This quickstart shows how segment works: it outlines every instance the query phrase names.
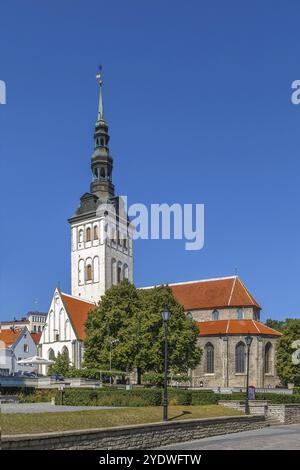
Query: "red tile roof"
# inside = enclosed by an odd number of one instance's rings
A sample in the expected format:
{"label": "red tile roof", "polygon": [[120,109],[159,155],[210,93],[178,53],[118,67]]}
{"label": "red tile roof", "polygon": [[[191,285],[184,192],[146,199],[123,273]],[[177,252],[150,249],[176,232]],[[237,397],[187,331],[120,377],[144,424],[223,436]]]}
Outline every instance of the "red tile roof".
{"label": "red tile roof", "polygon": [[68,314],[72,325],[76,335],[79,340],[84,340],[86,336],[85,331],[85,323],[88,317],[89,311],[95,308],[95,304],[69,295],[61,293],[61,297],[64,305]]}
{"label": "red tile roof", "polygon": [[1,330],[0,333],[0,349],[5,349],[3,348],[11,347],[15,342],[22,332],[24,330],[17,329],[13,330],[9,329],[5,330]]}
{"label": "red tile roof", "polygon": [[42,333],[31,333],[31,336],[33,340],[36,343],[34,344],[39,344],[39,343]]}
{"label": "red tile roof", "polygon": [[186,311],[189,310],[194,310],[220,308],[231,307],[254,307],[260,309],[262,308],[250,293],[237,275],[232,277],[212,279],[192,282],[173,284],[169,284],[177,301],[183,305]]}
{"label": "red tile roof", "polygon": [[241,320],[235,319],[225,320],[208,321],[198,322],[197,325],[199,329],[200,336],[205,336],[222,335],[229,334],[227,335],[244,334],[258,335],[279,336],[283,335],[281,333],[271,328],[260,322],[250,319]]}

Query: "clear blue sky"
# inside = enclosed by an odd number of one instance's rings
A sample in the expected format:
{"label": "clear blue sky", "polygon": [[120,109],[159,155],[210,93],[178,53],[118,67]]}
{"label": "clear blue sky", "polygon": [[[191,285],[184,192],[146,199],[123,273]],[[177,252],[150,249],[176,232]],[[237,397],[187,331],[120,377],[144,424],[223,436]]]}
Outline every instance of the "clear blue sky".
{"label": "clear blue sky", "polygon": [[291,105],[291,82],[300,78],[299,46],[300,42],[300,5],[298,1],[207,1],[117,0],[105,1],[11,0],[0,5],[0,80],[5,80],[7,87],[7,104],[0,107],[1,201],[1,291],[0,320],[20,315],[36,307],[47,312],[53,291],[59,280],[62,290],[70,291],[70,247],[68,218],[78,205],[80,196],[89,188],[93,128],[96,116],[98,91],[94,76],[99,63],[104,64],[106,116],[110,126],[111,152],[114,158],[114,183],[119,194],[128,194],[129,202],[160,203],[204,203],[206,208],[205,248],[199,252],[185,251],[182,241],[138,241],[135,245],[135,281],[137,285],[183,281],[235,274],[235,268],[250,290],[263,306],[263,319],[270,317],[300,316],[300,224],[299,220],[300,124],[300,106]]}

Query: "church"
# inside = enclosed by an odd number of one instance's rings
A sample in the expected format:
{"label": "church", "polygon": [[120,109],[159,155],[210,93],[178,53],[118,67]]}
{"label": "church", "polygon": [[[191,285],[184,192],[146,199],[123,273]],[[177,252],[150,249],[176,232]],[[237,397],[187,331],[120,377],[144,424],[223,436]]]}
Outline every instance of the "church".
{"label": "church", "polygon": [[[80,203],[74,214],[68,220],[71,232],[71,294],[63,293],[56,287],[38,347],[40,356],[53,360],[59,352],[67,355],[74,367],[81,368],[84,357],[85,323],[90,310],[94,308],[107,289],[125,279],[133,283],[133,229],[124,210],[121,197],[116,196],[113,181],[113,160],[109,148],[109,129],[104,115],[103,96],[103,83],[100,76],[98,113],[94,134],[94,149],[91,159],[91,167],[92,179],[89,192],[84,193],[80,199]],[[193,317],[199,328],[199,345],[204,352],[200,365],[191,373],[192,385],[196,387],[244,387],[246,382],[246,350],[245,337],[251,334],[252,342],[250,357],[250,384],[259,387],[274,387],[280,383],[275,368],[276,342],[281,334],[260,322],[261,307],[245,286],[238,276],[218,278],[173,284],[169,284],[176,298],[184,307],[186,314]]]}

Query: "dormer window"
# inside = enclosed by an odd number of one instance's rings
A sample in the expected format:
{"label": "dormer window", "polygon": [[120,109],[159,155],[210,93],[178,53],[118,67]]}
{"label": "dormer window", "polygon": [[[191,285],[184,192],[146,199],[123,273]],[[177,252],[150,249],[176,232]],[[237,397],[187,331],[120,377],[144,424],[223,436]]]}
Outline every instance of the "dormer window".
{"label": "dormer window", "polygon": [[219,311],[215,309],[214,311],[213,309],[212,316],[212,320],[219,320]]}

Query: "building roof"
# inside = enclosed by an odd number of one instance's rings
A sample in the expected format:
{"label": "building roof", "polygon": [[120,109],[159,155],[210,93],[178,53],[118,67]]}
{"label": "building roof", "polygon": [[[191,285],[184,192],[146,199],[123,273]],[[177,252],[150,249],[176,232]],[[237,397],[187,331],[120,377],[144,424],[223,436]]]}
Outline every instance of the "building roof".
{"label": "building roof", "polygon": [[20,324],[24,325],[22,324],[26,325],[30,323],[30,321],[26,319],[23,319],[19,320],[15,320],[1,321],[0,324],[3,325],[16,324],[16,325]]}
{"label": "building roof", "polygon": [[8,329],[6,330],[0,330],[0,349],[2,349],[10,347],[14,344],[20,335],[23,331],[23,330],[16,329],[14,330]]}
{"label": "building roof", "polygon": [[234,307],[253,307],[261,309],[260,305],[250,293],[238,276],[233,276],[231,277],[227,277],[188,282],[173,284],[169,284],[177,301],[183,305],[185,310],[195,310]]}
{"label": "building roof", "polygon": [[31,333],[31,336],[35,344],[39,344],[39,343],[42,333]]}
{"label": "building roof", "polygon": [[95,303],[89,302],[70,295],[69,294],[61,293],[61,297],[64,305],[68,314],[75,333],[78,339],[84,340],[86,335],[85,332],[85,324],[88,317],[88,313],[97,305]]}
{"label": "building roof", "polygon": [[235,319],[231,319],[227,320],[222,320],[210,321],[196,322],[199,329],[200,336],[229,335],[237,335],[239,334],[244,335],[244,334],[273,336],[278,337],[282,335],[281,333],[271,328],[260,322],[250,319],[241,320]]}

